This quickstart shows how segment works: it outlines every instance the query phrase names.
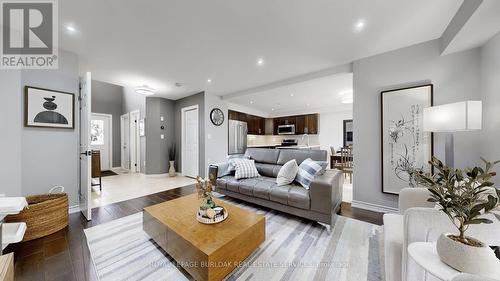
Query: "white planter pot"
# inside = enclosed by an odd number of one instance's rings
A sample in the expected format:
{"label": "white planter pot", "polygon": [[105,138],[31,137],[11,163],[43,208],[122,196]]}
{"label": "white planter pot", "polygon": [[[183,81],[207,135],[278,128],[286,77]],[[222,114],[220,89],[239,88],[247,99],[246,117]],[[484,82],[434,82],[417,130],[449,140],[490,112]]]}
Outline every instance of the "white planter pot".
{"label": "white planter pot", "polygon": [[447,234],[443,234],[439,237],[436,245],[438,254],[441,260],[448,265],[459,271],[466,273],[484,276],[496,279],[500,278],[500,260],[497,259],[492,249],[482,243],[484,245],[480,247],[471,246],[455,241],[447,236],[452,235],[448,233]]}
{"label": "white planter pot", "polygon": [[169,176],[171,177],[175,177],[176,175],[175,165],[175,161],[169,161],[170,165],[169,172]]}

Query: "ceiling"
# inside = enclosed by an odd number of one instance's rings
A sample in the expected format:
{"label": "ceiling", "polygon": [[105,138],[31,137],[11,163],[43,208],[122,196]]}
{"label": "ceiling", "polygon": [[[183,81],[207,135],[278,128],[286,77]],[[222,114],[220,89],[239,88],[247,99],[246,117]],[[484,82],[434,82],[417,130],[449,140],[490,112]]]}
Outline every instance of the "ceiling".
{"label": "ceiling", "polygon": [[448,54],[478,47],[484,44],[500,31],[500,1],[496,0],[484,0],[470,17],[464,25],[458,32],[445,50],[444,54]]}
{"label": "ceiling", "polygon": [[[59,1],[60,47],[80,55],[80,72],[91,71],[94,79],[129,87],[146,85],[155,89],[160,96],[175,99],[205,90],[214,94],[223,95],[347,63],[365,57],[440,37],[462,2],[458,0],[301,0],[263,0],[241,1],[214,0],[208,1],[182,0],[119,0],[66,0]],[[366,23],[364,31],[356,32],[353,28],[360,19]],[[70,32],[64,28],[71,24],[77,31]],[[256,65],[259,58],[264,60],[263,65]],[[176,82],[184,83],[182,87],[175,87]]]}
{"label": "ceiling", "polygon": [[315,112],[317,113],[324,112],[347,111],[352,109],[352,103],[346,104],[342,103],[343,98],[352,97],[353,73],[345,73],[343,74],[333,75],[279,87],[268,90],[246,95],[236,97],[228,100],[232,103],[251,107],[260,111],[268,113],[270,117],[274,117]]}

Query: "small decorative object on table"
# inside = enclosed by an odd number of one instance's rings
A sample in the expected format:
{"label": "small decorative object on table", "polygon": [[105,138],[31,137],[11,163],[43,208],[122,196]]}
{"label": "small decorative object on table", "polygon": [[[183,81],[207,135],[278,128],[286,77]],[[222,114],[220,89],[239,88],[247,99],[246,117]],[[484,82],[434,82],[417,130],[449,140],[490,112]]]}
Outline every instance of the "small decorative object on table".
{"label": "small decorative object on table", "polygon": [[[489,180],[497,174],[490,169],[500,161],[491,163],[483,159],[486,168],[476,167],[462,170],[449,167],[433,156],[429,163],[438,171],[433,175],[418,170],[415,175],[417,182],[427,187],[432,196],[427,201],[437,203],[440,209],[447,215],[458,230],[460,234],[443,234],[439,237],[436,246],[439,257],[446,264],[462,272],[497,278],[500,276],[500,262],[496,257],[494,251],[484,243],[474,238],[464,235],[470,225],[479,224],[493,224],[493,216],[500,221],[500,215],[494,212],[500,208],[500,190],[493,187],[494,183]],[[484,215],[491,214],[491,219]]]}
{"label": "small decorative object on table", "polygon": [[226,209],[222,206],[217,206],[213,199],[213,195],[214,187],[209,179],[204,179],[198,176],[197,179],[196,188],[198,192],[198,197],[203,200],[203,201],[197,212],[197,220],[202,223],[207,224],[213,224],[218,223],[224,221],[228,217],[228,213]]}
{"label": "small decorative object on table", "polygon": [[175,144],[172,144],[170,148],[169,149],[169,176],[171,177],[175,177],[177,173],[176,174],[175,165],[176,149]]}

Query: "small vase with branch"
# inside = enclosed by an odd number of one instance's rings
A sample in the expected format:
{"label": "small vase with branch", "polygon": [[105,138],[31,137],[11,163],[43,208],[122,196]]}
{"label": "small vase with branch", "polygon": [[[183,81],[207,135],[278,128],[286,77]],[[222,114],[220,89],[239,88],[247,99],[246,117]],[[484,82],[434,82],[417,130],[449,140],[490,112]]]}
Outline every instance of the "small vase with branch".
{"label": "small vase with branch", "polygon": [[467,273],[493,275],[500,274],[500,262],[496,257],[493,251],[484,243],[465,234],[471,225],[486,224],[493,224],[495,219],[500,221],[500,216],[497,212],[500,208],[500,190],[494,187],[494,183],[490,181],[496,174],[491,168],[500,161],[490,162],[483,159],[484,168],[480,167],[462,169],[456,169],[446,166],[437,157],[432,157],[430,163],[436,171],[434,174],[426,173],[419,169],[415,173],[415,179],[419,185],[426,186],[432,196],[427,201],[436,203],[440,210],[446,214],[458,231],[458,234],[442,234],[437,241],[437,250],[441,260],[454,268]]}
{"label": "small vase with branch", "polygon": [[176,148],[175,144],[172,144],[169,149],[169,153],[168,151],[169,157],[169,176],[171,177],[175,177],[177,174],[175,168],[176,149]]}

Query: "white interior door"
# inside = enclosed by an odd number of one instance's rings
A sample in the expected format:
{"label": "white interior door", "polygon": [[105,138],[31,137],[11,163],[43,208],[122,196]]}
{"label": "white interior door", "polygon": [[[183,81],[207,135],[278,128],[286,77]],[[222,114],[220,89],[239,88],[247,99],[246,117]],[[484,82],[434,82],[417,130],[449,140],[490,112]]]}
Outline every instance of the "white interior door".
{"label": "white interior door", "polygon": [[139,126],[140,112],[138,110],[130,112],[130,162],[131,172],[138,173],[140,172],[140,145]]}
{"label": "white interior door", "polygon": [[121,168],[128,170],[130,169],[130,156],[129,149],[130,137],[129,130],[130,118],[129,113],[127,113],[121,116]]}
{"label": "white interior door", "polygon": [[199,139],[198,106],[190,106],[182,109],[182,167],[182,174],[191,177],[195,177],[199,175]]}
{"label": "white interior door", "polygon": [[87,72],[83,78],[81,78],[80,101],[80,166],[80,171],[79,200],[80,210],[87,220],[91,220],[91,148],[90,131],[91,109],[91,73]]}
{"label": "white interior door", "polygon": [[106,171],[111,170],[112,166],[112,115],[106,114],[92,113],[91,126],[91,149],[100,151],[100,171]]}

